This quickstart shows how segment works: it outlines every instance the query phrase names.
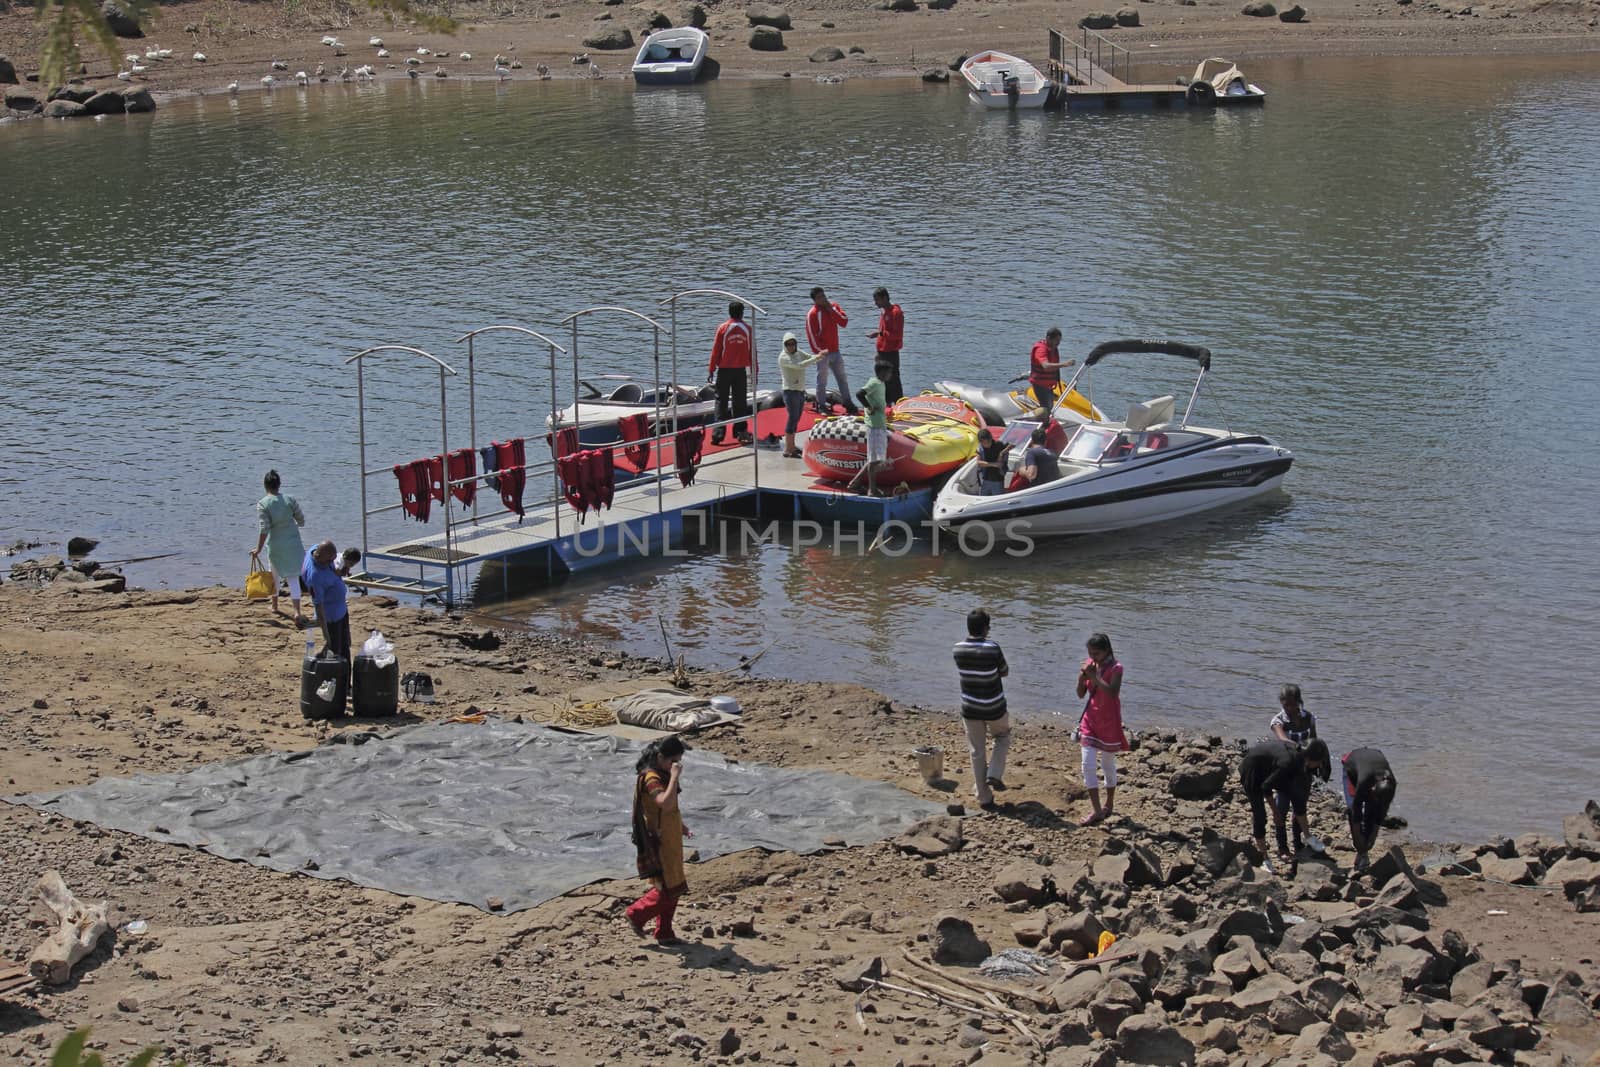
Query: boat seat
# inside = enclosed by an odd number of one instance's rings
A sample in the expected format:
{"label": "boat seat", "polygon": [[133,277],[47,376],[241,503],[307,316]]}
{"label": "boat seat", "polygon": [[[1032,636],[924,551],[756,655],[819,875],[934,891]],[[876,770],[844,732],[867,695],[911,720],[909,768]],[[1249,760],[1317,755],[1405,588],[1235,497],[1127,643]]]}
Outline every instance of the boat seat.
{"label": "boat seat", "polygon": [[1175,398],[1171,394],[1131,405],[1125,423],[1128,431],[1141,432],[1153,426],[1168,422],[1172,419],[1175,408]]}
{"label": "boat seat", "polygon": [[636,403],[641,401],[643,397],[643,390],[639,384],[630,382],[620,386],[610,395],[609,400],[620,403]]}

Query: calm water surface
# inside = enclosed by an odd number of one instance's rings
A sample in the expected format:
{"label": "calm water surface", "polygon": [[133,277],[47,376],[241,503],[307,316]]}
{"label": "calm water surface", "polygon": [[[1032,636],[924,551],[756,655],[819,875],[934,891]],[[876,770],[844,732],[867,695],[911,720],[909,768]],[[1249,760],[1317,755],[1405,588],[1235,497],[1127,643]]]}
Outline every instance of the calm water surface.
{"label": "calm water surface", "polygon": [[[1059,323],[1073,352],[1116,336],[1168,336],[1211,346],[1217,370],[1198,415],[1277,437],[1300,457],[1284,494],[1253,509],[1171,529],[1057,544],[1023,561],[914,550],[895,560],[770,546],[608,571],[495,611],[658,653],[657,612],[696,662],[721,666],[761,651],[769,674],[864,681],[908,701],[953,703],[948,649],[969,606],[988,604],[1014,667],[1007,689],[1022,716],[1076,714],[1067,686],[1088,631],[1109,631],[1127,668],[1126,718],[1247,736],[1262,732],[1279,682],[1299,681],[1336,752],[1367,742],[1387,748],[1401,771],[1403,810],[1421,832],[1448,838],[1554,824],[1591,794],[1600,764],[1594,717],[1599,463],[1595,460],[1600,206],[1589,190],[1600,167],[1600,69],[1584,57],[1553,61],[1294,61],[1250,66],[1273,96],[1260,112],[1084,116],[979,114],[956,90],[905,84],[777,82],[639,94],[621,83],[414,83],[203,99],[135,120],[0,128],[0,259],[6,275],[5,419],[0,420],[0,539],[103,536],[102,558],[183,552],[134,571],[148,585],[241,580],[261,473],[274,465],[311,515],[311,535],[356,539],[354,380],[341,359],[374,342],[412,343],[464,363],[456,335],[496,321],[547,329],[577,308],[614,301],[646,309],[673,290],[708,284],[744,291],[773,311],[766,330],[799,328],[808,286],[821,280],[853,315],[845,347],[857,378],[865,374],[871,286],[887,283],[908,313],[907,381],[1008,379],[1045,326]],[[481,348],[480,437],[532,433],[543,415],[538,354],[503,340]],[[436,449],[431,380],[393,364],[373,380],[375,464]],[[1095,395],[1112,408],[1186,383],[1134,363],[1106,366]],[[640,367],[649,335],[597,324],[584,349],[614,371]],[[700,359],[720,310],[708,303],[685,317],[685,352]]]}

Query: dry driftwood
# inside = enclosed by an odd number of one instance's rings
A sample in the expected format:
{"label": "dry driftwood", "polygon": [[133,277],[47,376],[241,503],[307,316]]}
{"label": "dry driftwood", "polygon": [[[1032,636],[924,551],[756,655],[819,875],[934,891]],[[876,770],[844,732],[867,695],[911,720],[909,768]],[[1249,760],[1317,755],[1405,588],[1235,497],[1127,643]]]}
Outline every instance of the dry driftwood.
{"label": "dry driftwood", "polygon": [[32,976],[47,984],[60,986],[69,980],[74,965],[93,951],[100,940],[110,929],[106,904],[85,905],[72,894],[57,871],[49,870],[40,877],[36,887],[43,901],[57,917],[60,926],[30,955],[28,966]]}
{"label": "dry driftwood", "polygon": [[903,947],[902,954],[908,961],[925,970],[937,975],[942,979],[967,988],[979,994],[993,993],[1018,999],[1027,1000],[1046,1012],[1053,1013],[1059,1009],[1053,997],[1023,988],[1009,987],[987,982],[979,979],[960,976],[919,959]]}

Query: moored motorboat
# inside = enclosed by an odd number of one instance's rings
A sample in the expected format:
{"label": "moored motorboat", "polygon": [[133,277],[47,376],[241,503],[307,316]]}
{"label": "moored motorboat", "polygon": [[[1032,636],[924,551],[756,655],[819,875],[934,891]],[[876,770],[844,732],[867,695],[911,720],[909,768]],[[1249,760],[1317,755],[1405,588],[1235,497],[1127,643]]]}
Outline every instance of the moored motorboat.
{"label": "moored motorboat", "polygon": [[[584,448],[613,443],[623,439],[619,421],[626,417],[642,413],[650,417],[649,434],[712,422],[715,415],[715,389],[713,385],[685,386],[662,383],[659,389],[654,382],[642,382],[627,375],[611,374],[579,380],[579,400],[546,418],[547,430],[552,431],[577,423],[580,443]],[[752,411],[782,405],[781,395],[777,390],[765,389],[749,393],[749,405]]]}
{"label": "moored motorboat", "polygon": [[1235,63],[1225,58],[1212,57],[1201,61],[1187,84],[1185,94],[1189,104],[1215,107],[1263,103],[1266,95],[1260,87],[1248,81]]}
{"label": "moored motorboat", "polygon": [[1004,52],[990,50],[968,57],[958,70],[969,86],[969,98],[987,108],[998,110],[1040,108],[1047,102],[1051,88],[1049,80],[1035,67],[1026,61]]}
{"label": "moored motorboat", "polygon": [[[947,482],[935,501],[933,520],[947,530],[986,524],[997,534],[1022,530],[1034,537],[1106,532],[1168,520],[1244,501],[1277,488],[1293,463],[1293,453],[1263,436],[1190,425],[1189,417],[1213,358],[1208,348],[1172,342],[1112,341],[1095,347],[1068,385],[1076,385],[1078,376],[1110,355],[1145,353],[1176,355],[1196,362],[1200,372],[1182,417],[1174,418],[1175,400],[1169,395],[1132,405],[1125,421],[1078,425],[1058,457],[1059,476],[995,495],[981,495],[975,463],[968,463]],[[1014,448],[1010,457],[1013,471],[1021,463],[1023,447]]]}
{"label": "moored motorboat", "polygon": [[637,84],[646,85],[688,84],[694,82],[701,72],[708,45],[708,37],[703,31],[690,25],[659,30],[650,34],[642,42],[631,70]]}
{"label": "moored motorboat", "polygon": [[[952,396],[926,393],[900,400],[890,408],[886,468],[878,474],[878,485],[923,485],[961,466],[976,453],[978,431],[986,425],[981,415],[970,405]],[[837,416],[819,420],[811,428],[803,454],[807,467],[821,479],[849,482],[862,469],[866,459],[866,422],[863,416]]]}

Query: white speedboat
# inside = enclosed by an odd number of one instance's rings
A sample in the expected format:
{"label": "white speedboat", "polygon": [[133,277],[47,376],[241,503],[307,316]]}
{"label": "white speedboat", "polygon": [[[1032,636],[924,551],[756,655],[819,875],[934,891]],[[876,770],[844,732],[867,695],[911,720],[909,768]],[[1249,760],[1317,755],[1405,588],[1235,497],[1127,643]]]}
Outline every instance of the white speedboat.
{"label": "white speedboat", "polygon": [[[551,431],[577,423],[580,442],[585,447],[614,443],[623,439],[618,421],[627,416],[643,413],[649,417],[651,434],[708,423],[715,419],[715,389],[714,385],[683,386],[664,383],[658,388],[653,381],[641,382],[627,375],[598,375],[579,380],[579,399],[546,419],[547,429]],[[782,405],[781,393],[770,388],[749,393],[749,407],[754,411]]]}
{"label": "white speedboat", "polygon": [[[1156,353],[1180,356],[1197,362],[1200,371],[1182,418],[1174,418],[1175,400],[1171,394],[1133,405],[1124,422],[1085,423],[1075,428],[1058,458],[1059,476],[996,495],[980,496],[975,461],[962,467],[937,495],[932,518],[944,529],[957,529],[974,524],[988,525],[997,537],[1009,531],[1040,537],[1106,532],[1168,520],[1240,502],[1278,488],[1292,464],[1294,454],[1263,436],[1190,425],[1189,417],[1212,360],[1209,349],[1175,342],[1113,341],[1098,345],[1083,361],[1068,388],[1085,372],[1112,354]],[[1028,424],[1019,420],[1008,431],[1005,439],[1024,438]],[[1023,439],[1010,452],[1014,471],[1027,445]]]}
{"label": "white speedboat", "polygon": [[987,108],[995,110],[1040,108],[1047,102],[1051,88],[1050,82],[1038,69],[1018,57],[998,51],[985,51],[969,57],[960,65],[960,73],[969,86],[969,98]]}
{"label": "white speedboat", "polygon": [[1264,103],[1266,94],[1260,87],[1248,81],[1233,61],[1218,57],[1211,57],[1200,62],[1186,88],[1186,98],[1190,104],[1214,107]]}
{"label": "white speedboat", "polygon": [[693,83],[700,74],[708,46],[708,37],[702,30],[689,26],[664,29],[649,34],[642,42],[631,70],[636,83],[643,85],[675,85]]}

